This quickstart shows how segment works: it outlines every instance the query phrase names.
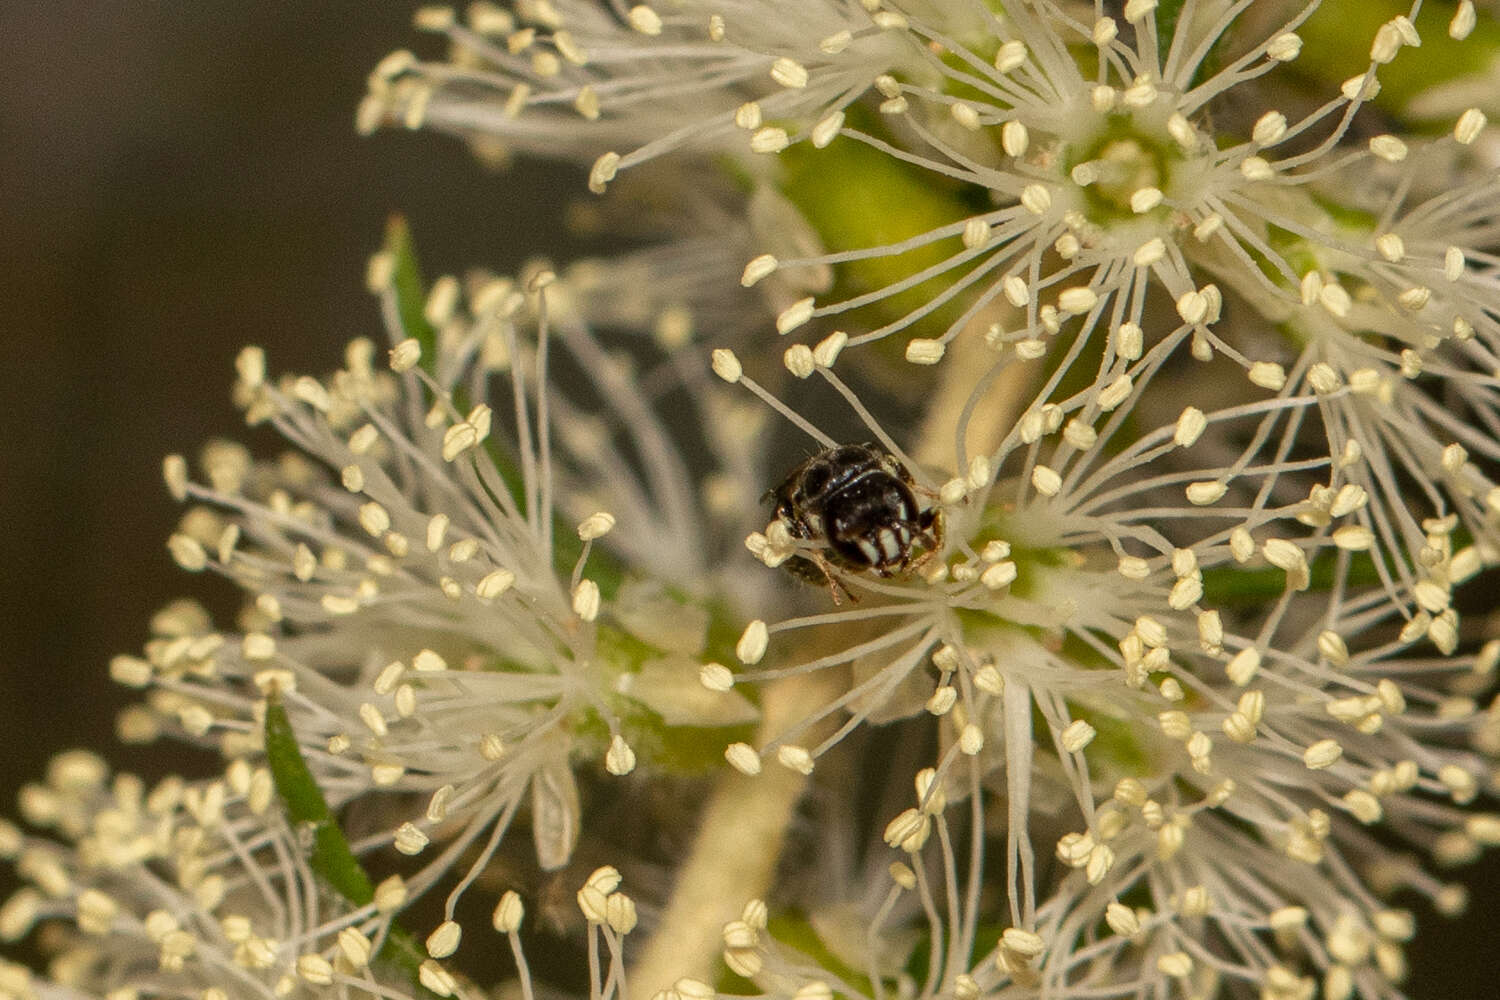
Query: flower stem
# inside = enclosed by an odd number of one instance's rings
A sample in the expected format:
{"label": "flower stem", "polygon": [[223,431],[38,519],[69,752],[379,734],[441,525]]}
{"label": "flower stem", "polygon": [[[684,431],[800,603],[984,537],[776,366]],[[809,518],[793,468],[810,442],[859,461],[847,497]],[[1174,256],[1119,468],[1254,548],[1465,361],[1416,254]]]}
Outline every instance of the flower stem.
{"label": "flower stem", "polygon": [[[646,1000],[684,976],[712,982],[722,948],[722,926],[739,915],[746,901],[763,896],[770,887],[790,821],[811,778],[776,764],[754,777],[725,768],[704,810],[701,824],[658,927],[629,974],[631,1000]],[[764,689],[763,714],[757,737],[761,742],[772,739],[806,716],[806,705],[824,703],[838,691],[837,680],[824,671],[816,675],[792,677]],[[817,740],[819,733],[810,731],[805,736]]]}

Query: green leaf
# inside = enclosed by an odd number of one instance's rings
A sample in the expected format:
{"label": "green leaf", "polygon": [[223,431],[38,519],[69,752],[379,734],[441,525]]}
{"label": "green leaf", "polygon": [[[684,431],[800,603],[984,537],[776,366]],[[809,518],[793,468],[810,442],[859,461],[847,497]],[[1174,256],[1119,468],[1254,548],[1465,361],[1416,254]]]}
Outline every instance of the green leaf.
{"label": "green leaf", "polygon": [[357,906],[369,905],[374,899],[374,885],[359,863],[342,832],[333,818],[321,791],[302,757],[293,728],[279,699],[273,696],[268,703],[265,724],[265,740],[268,763],[278,793],[293,825],[312,824],[313,842],[310,863],[312,869],[343,897]]}
{"label": "green leaf", "polygon": [[[264,729],[267,762],[279,797],[291,822],[297,826],[310,825],[313,833],[309,867],[341,896],[356,907],[368,906],[374,899],[374,885],[353,852],[345,835],[333,817],[326,800],[305,762],[288,716],[278,697],[273,694],[268,700]],[[437,997],[418,982],[418,969],[427,956],[423,947],[409,932],[392,924],[377,958],[403,971],[409,977],[421,996]]]}
{"label": "green leaf", "polygon": [[[420,269],[411,232],[404,218],[394,214],[387,222],[384,250],[393,257],[393,286],[400,322],[404,332],[421,344],[421,365],[430,375],[436,371],[436,331],[424,316],[424,309],[428,289]],[[504,482],[513,501],[524,508],[524,493],[519,466],[501,443],[492,437],[486,440],[484,448]],[[583,544],[567,518],[555,517],[553,533],[555,564],[560,576],[569,576]],[[598,584],[605,600],[612,598],[623,578],[623,567],[605,550],[596,546],[590,556],[588,576]],[[460,411],[468,411],[472,402],[464,388],[459,385],[452,392],[453,403]]]}
{"label": "green leaf", "polygon": [[[1274,567],[1247,568],[1225,565],[1203,571],[1204,603],[1209,606],[1240,607],[1259,604],[1279,598],[1286,588],[1286,572]],[[1346,552],[1325,550],[1314,556],[1309,568],[1309,589],[1315,592],[1326,592],[1339,582],[1349,588],[1361,588],[1379,584],[1381,579],[1369,552]]]}
{"label": "green leaf", "polygon": [[867,997],[874,995],[873,985],[864,973],[851,967],[835,954],[822,939],[807,916],[800,911],[792,910],[782,913],[772,914],[768,922],[767,934],[779,943],[808,955],[815,965],[832,973]]}
{"label": "green leaf", "polygon": [[422,366],[431,373],[436,351],[436,331],[426,319],[424,311],[427,288],[422,276],[409,227],[403,216],[393,215],[388,219],[385,235],[384,250],[393,257],[392,281],[400,323],[407,336],[418,340],[422,350]]}

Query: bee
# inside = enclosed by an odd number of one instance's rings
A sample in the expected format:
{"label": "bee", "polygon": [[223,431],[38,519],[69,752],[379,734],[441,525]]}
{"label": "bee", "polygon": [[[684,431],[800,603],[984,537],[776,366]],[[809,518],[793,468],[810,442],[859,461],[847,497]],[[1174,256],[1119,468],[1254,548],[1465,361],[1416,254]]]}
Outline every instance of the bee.
{"label": "bee", "polygon": [[856,599],[838,579],[838,573],[869,573],[890,578],[918,567],[941,548],[943,534],[941,512],[935,508],[922,509],[917,499],[917,488],[911,473],[901,462],[873,442],[830,447],[799,464],[766,498],[774,502],[774,512],[794,539],[813,544],[784,563],[789,571],[806,581],[828,585],[837,604],[841,593]]}

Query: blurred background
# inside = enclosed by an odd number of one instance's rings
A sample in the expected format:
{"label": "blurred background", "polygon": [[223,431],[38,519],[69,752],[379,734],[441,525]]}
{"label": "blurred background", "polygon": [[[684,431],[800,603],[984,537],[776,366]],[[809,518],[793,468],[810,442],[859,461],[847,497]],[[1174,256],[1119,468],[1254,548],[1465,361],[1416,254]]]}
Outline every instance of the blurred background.
{"label": "blurred background", "polygon": [[[139,651],[151,613],[173,597],[192,593],[226,614],[233,606],[227,588],[177,571],[163,546],[179,512],[160,482],[160,457],[176,450],[192,456],[208,437],[241,433],[242,422],[227,400],[234,355],[246,342],[265,346],[273,372],[331,370],[351,336],[380,335],[374,303],[363,287],[365,260],[379,245],[388,213],[407,215],[429,276],[477,265],[508,271],[543,247],[563,260],[578,251],[556,227],[561,203],[583,189],[581,173],[546,164],[493,173],[475,164],[460,145],[433,134],[382,133],[365,140],[354,134],[353,117],[369,69],[392,48],[433,46],[408,26],[412,8],[403,3],[318,2],[81,4],[64,3],[0,5],[0,233],[6,246],[0,273],[0,813],[13,814],[16,789],[41,774],[51,753],[79,744],[99,749],[132,769],[153,771],[148,754],[114,746],[114,715],[130,697],[104,676],[111,655]],[[1469,918],[1453,925],[1428,916],[1413,952],[1412,996],[1428,1000],[1500,996],[1491,966],[1500,918],[1500,863],[1470,874],[1475,901]]]}
{"label": "blurred background", "polygon": [[272,371],[326,372],[340,364],[343,343],[358,335],[382,336],[374,300],[363,288],[364,268],[391,211],[407,214],[428,274],[478,265],[510,270],[539,247],[567,252],[544,191],[582,191],[577,174],[538,165],[500,175],[476,165],[459,144],[435,135],[394,132],[360,139],[352,124],[368,70],[393,47],[441,45],[412,30],[406,3],[266,3],[2,4],[0,28],[9,53],[0,63],[0,228],[6,243],[0,337],[0,659],[4,753],[0,792],[6,804],[57,748],[108,741],[125,693],[102,681],[111,654],[139,650],[151,611],[178,594],[208,595],[228,609],[228,587],[177,572],[162,544],[180,512],[160,483],[160,459],[173,450],[193,456],[208,437],[244,432],[229,399],[233,357],[248,342],[266,347]]}

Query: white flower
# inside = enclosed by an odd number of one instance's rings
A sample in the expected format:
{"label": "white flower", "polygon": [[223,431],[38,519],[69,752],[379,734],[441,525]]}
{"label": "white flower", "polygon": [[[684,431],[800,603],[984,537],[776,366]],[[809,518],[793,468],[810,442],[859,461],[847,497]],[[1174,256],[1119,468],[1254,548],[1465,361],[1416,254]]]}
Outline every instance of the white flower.
{"label": "white flower", "polygon": [[[419,996],[416,961],[408,967],[375,946],[391,933],[391,911],[381,905],[396,883],[377,889],[375,904],[356,906],[333,895],[309,866],[300,834],[288,826],[274,797],[270,773],[237,760],[215,781],[187,782],[172,777],[151,788],[132,775],[109,776],[104,763],[90,753],[72,752],[54,758],[46,784],[29,786],[22,794],[23,813],[30,822],[49,829],[50,837],[28,836],[5,824],[5,854],[26,884],[0,908],[0,935],[13,942],[38,927],[38,940],[49,956],[49,983],[27,983],[38,995],[62,998],[143,995],[194,1000],[207,996],[237,1000],[326,996],[330,988],[356,997],[409,998]],[[462,995],[454,980],[433,961],[421,970],[422,984],[448,983],[450,995]]]}
{"label": "white flower", "polygon": [[[834,246],[828,254],[776,261],[766,274],[835,265],[861,293],[837,301],[806,299],[782,314],[782,333],[823,318],[868,327],[847,341],[852,348],[905,330],[907,361],[932,364],[955,339],[983,337],[1009,367],[1046,356],[1058,371],[1035,398],[1040,408],[1062,381],[1091,378],[1100,397],[1140,391],[1158,371],[1192,383],[1183,401],[1205,407],[1198,385],[1319,397],[1319,416],[1335,467],[1331,489],[1353,483],[1373,501],[1360,519],[1391,563],[1387,585],[1393,598],[1410,604],[1424,574],[1416,559],[1426,518],[1455,514],[1492,560],[1500,498],[1490,464],[1499,456],[1489,429],[1500,423],[1492,360],[1500,344],[1493,318],[1500,288],[1489,254],[1500,187],[1493,170],[1476,169],[1466,149],[1484,120],[1477,110],[1437,142],[1386,134],[1355,145],[1349,125],[1374,92],[1387,47],[1408,44],[1409,25],[1383,28],[1365,72],[1315,110],[1294,121],[1273,106],[1272,74],[1300,51],[1294,30],[1315,4],[1280,24],[1259,18],[1233,59],[1207,61],[1248,5],[1178,18],[1172,36],[1158,38],[1154,4],[1132,5],[1133,31],[1106,18],[1086,24],[1049,5],[1018,4],[999,14],[911,14],[910,31],[925,41],[929,74],[889,81],[885,125],[843,131],[866,146],[987,195],[996,206],[875,247]],[[1267,436],[1291,432],[1273,407],[1259,432]],[[1099,57],[1081,62],[1073,51],[1087,43]],[[1200,364],[1166,363],[1185,350]],[[1217,111],[1215,102],[1233,93],[1232,109]],[[823,207],[801,205],[816,220]]]}
{"label": "white flower", "polygon": [[[517,152],[587,163],[598,200],[574,221],[652,241],[623,260],[438,281],[424,291],[398,233],[369,271],[385,317],[388,354],[358,340],[334,376],[268,378],[260,351],[240,355],[236,402],[296,450],[270,461],[228,442],[165,463],[168,488],[190,506],[167,548],[183,569],[223,574],[247,595],[237,627],[221,630],[189,602],[158,614],[143,658],[118,657],[113,677],[147,692],[121,731],[141,741],[169,728],[221,749],[225,779],[145,793],[88,757],[65,757],[22,809],[69,843],[50,846],[0,826],[0,847],[30,884],[0,910],[0,931],[16,937],[41,918],[73,923],[52,973],[62,996],[155,994],[221,1000],[335,986],[401,997],[367,959],[381,937],[417,948],[397,918],[419,896],[442,897],[415,980],[440,995],[466,988],[438,963],[475,947],[462,907],[518,870],[597,866],[572,898],[590,1000],[715,1000],[723,963],[775,1000],[1078,1000],[1119,997],[1398,998],[1413,917],[1390,900],[1403,891],[1457,914],[1464,893],[1432,873],[1500,842],[1500,817],[1475,807],[1500,774],[1499,640],[1470,599],[1500,557],[1500,194],[1484,110],[1455,105],[1464,69],[1438,69],[1442,95],[1379,100],[1422,79],[1418,9],[1360,28],[1349,81],[1308,3],[851,0],[647,4],[521,0],[418,12],[451,46],[446,63],[395,53],[373,73],[359,125],[429,126],[466,136],[481,154]],[[271,777],[289,744],[337,813],[360,827],[352,853],[399,870],[346,905],[307,833],[280,822]],[[555,922],[556,900],[509,890],[494,905],[525,998],[569,975],[565,952],[533,983],[520,932],[528,904]],[[1486,55],[1474,10],[1460,3],[1448,34]],[[1408,111],[1450,118],[1443,131],[1408,130]],[[769,410],[814,443],[784,447]],[[651,930],[642,951],[624,954],[638,921]],[[31,985],[0,968],[0,992]]]}
{"label": "white flower", "polygon": [[556,0],[548,5],[518,3],[514,14],[489,4],[471,5],[467,18],[439,17],[424,25],[447,35],[454,48],[450,63],[423,63],[407,52],[396,52],[375,69],[358,121],[366,129],[388,122],[413,127],[429,126],[471,137],[481,147],[592,161],[591,186],[600,191],[622,170],[673,151],[773,153],[809,137],[824,144],[837,131],[842,109],[860,96],[878,74],[901,62],[914,63],[913,43],[884,12],[873,13],[855,0],[737,0],[610,7],[581,0]]}
{"label": "white flower", "polygon": [[[1312,566],[1327,567],[1355,508],[1310,519],[1307,484],[1326,471],[1327,462],[1261,456],[1239,444],[1271,411],[1294,423],[1316,406],[1308,397],[1246,402],[1203,411],[1191,406],[1171,415],[1123,393],[1111,403],[1093,385],[1068,398],[1025,412],[992,455],[958,456],[961,475],[933,478],[909,458],[881,425],[871,420],[868,431],[915,474],[918,492],[941,508],[947,547],[893,580],[856,572],[838,575],[857,603],[771,622],[761,643],[742,639],[740,661],[757,666],[738,677],[740,684],[852,665],[854,684],[761,751],[769,756],[824,717],[847,711],[854,717],[812,750],[814,759],[867,716],[878,721],[926,708],[943,715],[955,697],[964,708],[957,725],[974,716],[980,691],[996,695],[1010,679],[1057,696],[1057,730],[1069,724],[1060,708],[1065,699],[1118,698],[1117,682],[1138,690],[1157,667],[1118,646],[1141,619],[1181,617],[1190,623],[1225,599],[1244,601],[1247,585],[1261,595],[1307,590]],[[753,554],[772,567],[823,542],[778,538],[775,523],[746,541]],[[868,420],[870,414],[849,386],[827,366],[813,368]],[[815,435],[822,434],[740,371],[736,378]],[[1109,664],[1123,671],[1099,692],[1099,670]],[[1234,570],[1253,559],[1252,584],[1234,580]],[[814,658],[784,657],[805,644],[818,652]],[[1064,636],[1086,644],[1064,652]]]}
{"label": "white flower", "polygon": [[[801,881],[804,919],[768,933],[763,903],[753,903],[724,929],[724,960],[775,997],[870,996],[867,984],[922,966],[927,978],[904,984],[909,995],[925,998],[1079,997],[1191,988],[1198,995],[1285,997],[1399,997],[1414,915],[1382,900],[1400,888],[1428,896],[1441,913],[1462,911],[1463,887],[1442,884],[1366,828],[1381,827],[1449,864],[1465,862],[1500,835],[1500,818],[1463,809],[1493,770],[1500,716],[1450,693],[1490,685],[1500,645],[1493,641],[1476,654],[1439,661],[1411,646],[1411,637],[1350,652],[1343,639],[1314,620],[1305,628],[1277,628],[1263,654],[1231,684],[1195,664],[1203,655],[1201,635],[1137,626],[1171,656],[1161,671],[1181,680],[1186,693],[1155,719],[1129,717],[1149,700],[1123,691],[1094,702],[1099,683],[1068,692],[1069,704],[1087,704],[1100,732],[1078,721],[1059,729],[1041,693],[1054,678],[1034,682],[1021,670],[1007,671],[1003,689],[981,682],[1005,704],[980,722],[1005,749],[1003,795],[988,796],[982,755],[947,752],[938,767],[918,773],[912,806],[889,820],[883,839],[901,858],[891,861],[887,889],[836,865],[851,852],[832,850]],[[1053,731],[1032,753],[1032,714],[1045,716]],[[1349,610],[1351,634],[1386,611]],[[960,828],[984,839],[983,849],[963,850],[954,842]],[[1005,859],[1003,889],[997,891],[998,859]],[[1068,814],[1083,822],[1065,831]]]}
{"label": "white flower", "polygon": [[[1500,720],[1471,697],[1489,689],[1500,647],[1449,605],[1448,588],[1435,583],[1419,592],[1430,607],[1404,619],[1375,574],[1351,568],[1372,543],[1357,517],[1364,504],[1316,482],[1330,463],[1274,451],[1258,431],[1269,412],[1293,428],[1319,404],[1310,394],[1161,416],[1157,400],[1105,410],[1095,388],[1023,415],[994,456],[984,455],[940,489],[949,549],[915,575],[890,581],[850,572],[840,578],[859,603],[759,624],[766,638],[743,655],[737,685],[826,673],[841,678],[761,748],[737,748],[730,763],[753,775],[764,758],[801,770],[851,747],[857,726],[925,713],[936,718],[940,753],[920,799],[969,802],[973,830],[995,830],[943,898],[914,874],[921,903],[870,909],[869,954],[839,955],[855,969],[889,960],[888,920],[896,942],[955,905],[956,965],[934,969],[924,995],[948,997],[960,972],[985,996],[1080,995],[1117,983],[1243,983],[1277,996],[1312,979],[1394,997],[1411,916],[1372,901],[1367,887],[1414,889],[1450,911],[1461,898],[1365,831],[1377,826],[1444,864],[1472,857],[1496,828],[1464,809],[1494,775]],[[1465,575],[1479,556],[1455,538],[1455,517],[1426,522],[1422,560],[1433,582]],[[952,847],[920,802],[885,827],[889,845],[916,855],[941,842],[933,871],[953,872]],[[806,987],[840,973],[776,952],[734,947],[726,960]],[[1045,942],[1034,955],[1011,948],[969,969],[973,929],[999,920]],[[1005,891],[976,910],[965,884],[999,883]],[[1133,929],[1097,940],[1091,931],[1106,921]],[[762,559],[783,559],[768,527]],[[1306,933],[1285,930],[1286,913],[1301,913]],[[991,800],[1004,804],[1004,820],[982,818]],[[847,873],[808,884],[845,885]],[[1296,959],[1265,947],[1275,937]]]}
{"label": "white flower", "polygon": [[[605,155],[610,172],[685,147],[744,153],[725,140],[737,127],[836,148],[804,150],[779,173],[747,168],[760,187],[796,207],[821,240],[787,239],[794,223],[759,225],[744,283],[781,282],[772,299],[782,334],[822,320],[849,326],[852,347],[904,332],[908,361],[935,364],[957,338],[984,336],[1009,365],[1049,355],[1107,392],[1127,368],[1139,388],[1167,356],[1186,347],[1205,366],[1169,369],[1178,377],[1218,385],[1242,379],[1269,393],[1316,394],[1340,485],[1357,484],[1373,501],[1361,518],[1384,555],[1391,598],[1414,604],[1423,519],[1455,513],[1491,560],[1500,516],[1500,491],[1486,465],[1500,456],[1485,428],[1499,425],[1491,359],[1500,349],[1493,316],[1500,288],[1488,251],[1500,181],[1468,156],[1486,121],[1478,109],[1455,113],[1453,134],[1437,141],[1391,133],[1355,138],[1355,119],[1378,94],[1380,76],[1398,72],[1407,90],[1417,55],[1389,64],[1422,38],[1403,16],[1373,29],[1363,70],[1309,112],[1277,107],[1277,86],[1304,49],[1297,31],[1318,6],[1206,4],[1159,24],[1156,4],[1130,4],[1121,21],[1045,4],[1017,3],[1002,14],[969,0],[952,4],[898,3],[872,13],[855,4],[800,5],[781,16],[719,5],[621,17],[584,3],[519,9],[519,17],[478,7],[466,28],[451,17],[423,19],[453,37],[459,56],[449,68],[395,57],[373,76],[368,120],[384,116],[493,135],[545,154]],[[587,85],[622,100],[595,121],[568,109]],[[1454,47],[1465,45],[1473,10],[1446,27]],[[1456,405],[1443,405],[1420,383],[1440,379]],[[1398,485],[1404,476],[1431,485],[1421,494]],[[691,189],[691,178],[668,176],[667,183]],[[849,218],[877,204],[868,222]],[[1279,433],[1274,413],[1262,431]]]}
{"label": "white flower", "polygon": [[[345,369],[324,381],[298,376],[267,382],[258,351],[241,354],[236,394],[252,422],[267,422],[303,452],[258,464],[238,445],[215,444],[204,455],[205,484],[190,481],[183,459],[167,460],[172,492],[195,502],[171,548],[187,569],[213,567],[244,587],[253,604],[240,633],[215,632],[201,615],[165,616],[143,662],[123,659],[115,673],[130,684],[155,686],[154,705],[195,736],[218,733],[231,753],[250,753],[259,747],[263,695],[274,692],[284,703],[320,788],[336,803],[392,794],[387,841],[424,864],[408,881],[414,895],[431,888],[471,843],[484,845],[466,864],[482,871],[519,814],[527,815],[539,865],[550,870],[568,863],[584,817],[574,767],[625,776],[638,764],[691,773],[717,757],[695,747],[704,729],[729,734],[755,720],[755,708],[738,692],[708,692],[697,679],[703,661],[728,655],[711,649],[709,610],[695,595],[717,594],[703,501],[667,428],[620,356],[607,351],[571,307],[567,286],[543,271],[530,278],[531,297],[509,281],[481,280],[463,308],[451,279],[437,281],[425,307],[438,339],[429,357],[408,334],[396,285],[379,281],[394,343],[388,373],[374,368],[371,343],[352,344]],[[603,404],[594,413],[578,407],[548,385],[549,345],[560,342]],[[658,388],[711,408],[707,372],[685,380],[667,363]],[[727,468],[739,471],[752,436],[725,450]],[[513,412],[513,437],[500,444],[491,431]],[[620,561],[651,577],[623,580]],[[468,881],[450,894],[450,910]]]}

